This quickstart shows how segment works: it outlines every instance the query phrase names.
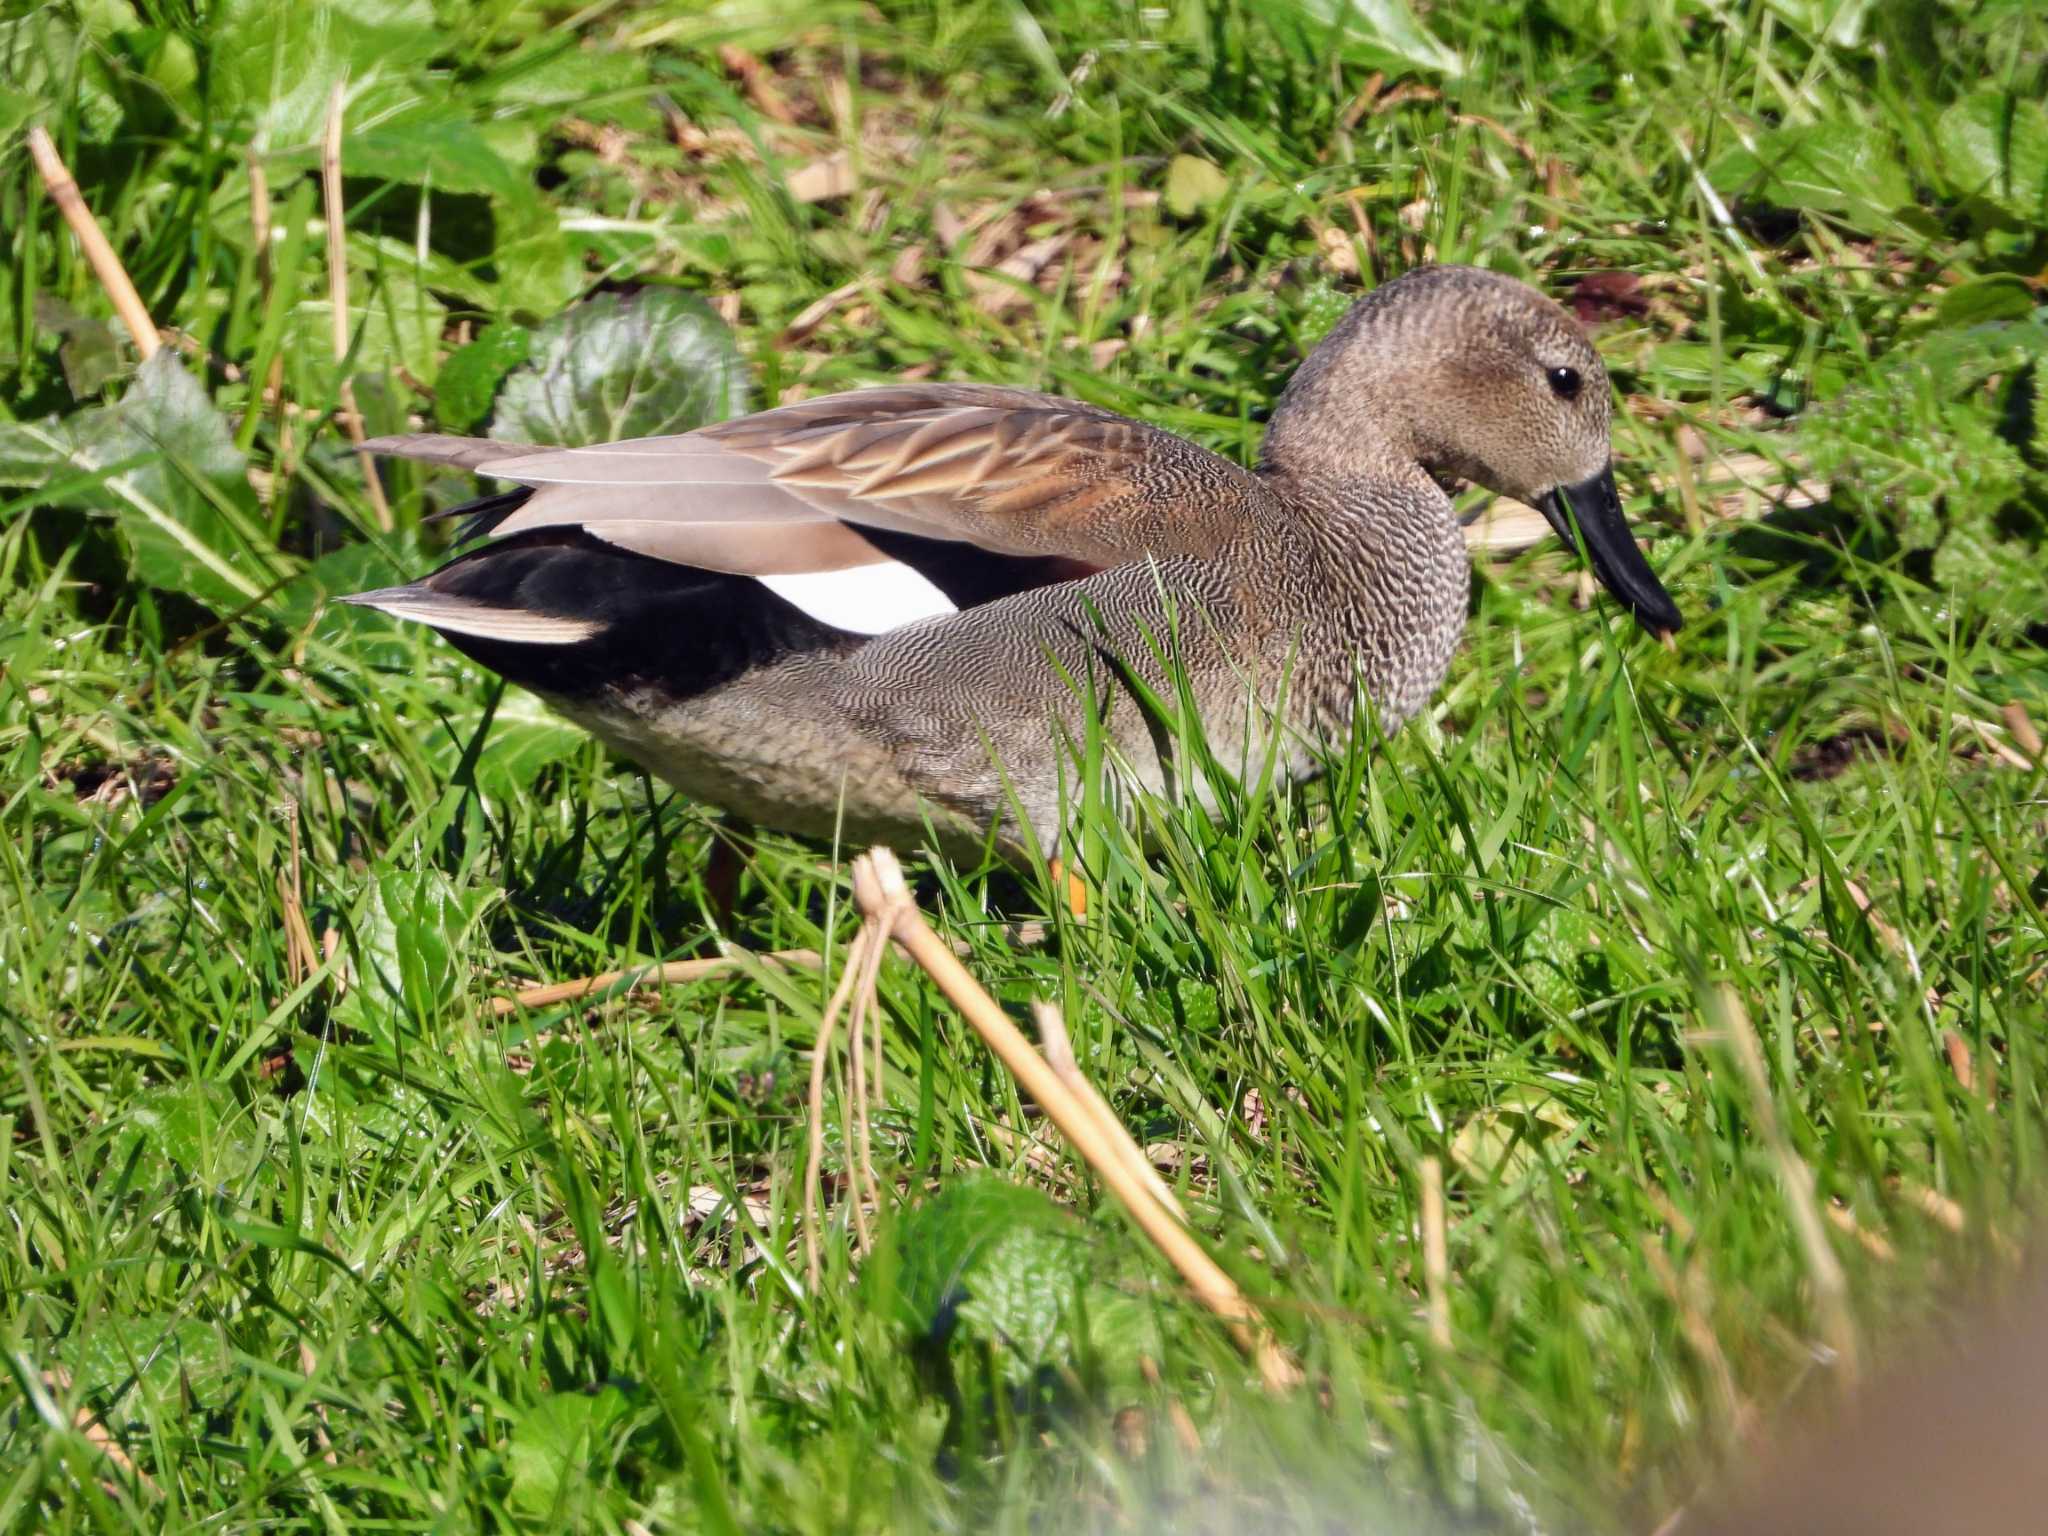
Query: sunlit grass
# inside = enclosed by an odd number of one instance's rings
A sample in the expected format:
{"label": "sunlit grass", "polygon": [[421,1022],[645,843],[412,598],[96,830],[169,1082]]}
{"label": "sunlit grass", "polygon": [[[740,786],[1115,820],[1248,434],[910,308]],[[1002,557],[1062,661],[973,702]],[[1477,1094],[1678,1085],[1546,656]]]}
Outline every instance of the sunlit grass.
{"label": "sunlit grass", "polygon": [[[1958,575],[1879,494],[1744,526],[1684,492],[1685,443],[1802,457],[1835,399],[1925,345],[1940,290],[2039,268],[2039,231],[1960,192],[1932,122],[1974,88],[2039,96],[2043,36],[1912,12],[1818,44],[1800,6],[1737,12],[1497,4],[1427,18],[1465,67],[1454,85],[1414,39],[1344,47],[1243,4],[1105,10],[1076,1],[750,15],[655,5],[588,14],[573,48],[518,5],[449,14],[418,56],[448,111],[545,184],[529,211],[450,145],[424,198],[388,163],[349,182],[355,290],[366,314],[425,292],[456,321],[534,320],[600,272],[730,296],[760,402],[918,369],[1081,394],[1248,458],[1283,376],[1363,279],[1432,257],[1493,263],[1565,292],[1587,270],[1635,273],[1650,297],[1600,336],[1625,402],[1616,452],[1689,626],[1666,653],[1598,604],[1580,611],[1559,553],[1485,566],[1466,647],[1432,714],[1390,742],[1359,741],[1316,787],[1082,826],[1091,916],[1067,923],[1039,875],[920,865],[925,904],[1002,1001],[1058,1000],[1080,1057],[1309,1372],[1309,1389],[1277,1402],[1073,1164],[915,971],[883,970],[888,1097],[875,1155],[912,1201],[987,1168],[1074,1206],[1093,1269],[1071,1300],[1077,1338],[1024,1393],[999,1349],[938,1368],[836,1207],[815,1294],[796,1243],[808,1060],[826,989],[814,974],[767,970],[501,1018],[489,1001],[512,987],[681,956],[706,943],[713,816],[610,760],[427,635],[321,606],[320,593],[422,568],[437,542],[417,517],[469,492],[460,476],[394,477],[398,532],[374,536],[319,352],[291,362],[287,398],[240,418],[271,349],[251,235],[245,123],[209,120],[171,61],[102,39],[55,76],[24,74],[157,316],[208,354],[193,367],[268,474],[267,536],[310,573],[232,616],[141,580],[108,521],[27,482],[0,501],[0,979],[0,1528],[988,1529],[1353,1524],[1648,1530],[1690,1499],[1760,1414],[1831,1391],[1882,1362],[1960,1277],[2004,1269],[2025,1240],[2042,1150],[2045,772],[2014,753],[2000,710],[2048,700],[2043,631],[2003,586]],[[69,418],[122,378],[72,396],[47,300],[106,313],[10,140],[0,175],[8,244],[5,412]],[[732,938],[749,949],[844,949],[853,916],[836,852],[764,836],[742,882]],[[1788,124],[1823,147],[1868,140],[1935,211],[1716,186],[1708,170]],[[442,336],[399,330],[358,353],[371,429],[434,418]],[[1449,1175],[1450,1348],[1430,1341],[1417,1250],[1420,1165],[1433,1156]],[[2034,491],[1962,475],[1910,505],[2023,544]],[[978,229],[1023,210],[1010,241],[1068,241],[1009,301],[964,262]],[[2007,375],[1958,406],[1909,395],[1897,440],[2005,430]],[[722,41],[779,59],[789,129],[716,60]],[[1787,1159],[1809,1168],[1845,1302],[1800,1236]],[[859,191],[806,203],[790,178],[840,148],[859,155]],[[271,203],[282,220],[312,164],[297,140],[274,146]],[[1162,198],[1176,154],[1220,171],[1181,212]],[[1348,113],[1375,69],[1429,91]],[[1768,1114],[1736,1068],[1743,1018],[1761,1046]],[[93,91],[155,102],[102,140]],[[807,337],[781,339],[820,295],[857,283]],[[317,237],[287,281],[325,295]],[[391,111],[430,89],[390,64]],[[676,122],[754,145],[691,150]],[[624,125],[620,154],[566,123]]]}

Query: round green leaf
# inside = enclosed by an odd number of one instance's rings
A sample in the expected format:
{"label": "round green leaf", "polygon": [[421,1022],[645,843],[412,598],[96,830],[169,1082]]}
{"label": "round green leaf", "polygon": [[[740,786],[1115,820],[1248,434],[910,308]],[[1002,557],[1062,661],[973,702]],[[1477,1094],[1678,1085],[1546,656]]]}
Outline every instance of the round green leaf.
{"label": "round green leaf", "polygon": [[507,374],[529,358],[532,341],[531,333],[521,326],[500,323],[487,326],[471,342],[452,353],[443,363],[436,382],[436,412],[440,426],[452,432],[467,432],[487,419],[500,384]]}
{"label": "round green leaf", "polygon": [[504,378],[492,423],[492,435],[506,440],[545,444],[579,445],[687,431],[743,412],[748,407],[744,365],[729,327],[699,298],[676,289],[654,286],[629,295],[601,294],[544,323],[533,335],[531,361]]}

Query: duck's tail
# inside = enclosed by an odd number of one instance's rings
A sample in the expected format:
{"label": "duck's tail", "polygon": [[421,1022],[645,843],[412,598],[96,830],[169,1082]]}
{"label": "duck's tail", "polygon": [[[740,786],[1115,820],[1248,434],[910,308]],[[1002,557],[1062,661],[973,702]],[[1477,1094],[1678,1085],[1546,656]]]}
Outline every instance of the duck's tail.
{"label": "duck's tail", "polygon": [[847,646],[850,638],[763,592],[747,578],[692,568],[626,551],[574,529],[547,529],[484,544],[412,583],[353,594],[342,601],[433,627],[467,655],[523,686],[570,699],[655,686],[676,697],[692,696],[797,651],[832,650]]}

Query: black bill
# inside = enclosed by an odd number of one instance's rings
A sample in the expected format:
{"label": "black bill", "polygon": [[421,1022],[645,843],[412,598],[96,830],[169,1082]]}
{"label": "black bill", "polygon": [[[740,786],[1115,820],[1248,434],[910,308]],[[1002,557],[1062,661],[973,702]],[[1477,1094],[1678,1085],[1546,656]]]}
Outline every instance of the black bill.
{"label": "black bill", "polygon": [[1680,611],[1643,556],[1628,529],[1610,467],[1584,482],[1550,491],[1537,504],[1560,537],[1576,548],[1582,543],[1599,580],[1629,608],[1643,628],[1655,634],[1674,632],[1683,625]]}

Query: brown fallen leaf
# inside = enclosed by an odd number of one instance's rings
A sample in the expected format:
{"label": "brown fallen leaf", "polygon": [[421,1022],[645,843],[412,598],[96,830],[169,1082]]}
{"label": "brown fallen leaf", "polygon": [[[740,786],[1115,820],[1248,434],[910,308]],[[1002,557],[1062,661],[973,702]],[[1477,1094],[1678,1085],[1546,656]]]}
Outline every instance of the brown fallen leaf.
{"label": "brown fallen leaf", "polygon": [[757,56],[734,44],[723,44],[718,51],[720,62],[728,75],[738,81],[756,107],[765,115],[784,125],[794,124],[798,119],[776,85],[771,74]]}
{"label": "brown fallen leaf", "polygon": [[1353,129],[1377,99],[1385,81],[1384,72],[1375,70],[1368,75],[1364,84],[1340,115],[1340,123],[1345,130]]}
{"label": "brown fallen leaf", "polygon": [[1370,114],[1376,116],[1412,101],[1432,102],[1442,100],[1442,92],[1435,88],[1415,82],[1402,82],[1375,99],[1370,108]]}
{"label": "brown fallen leaf", "polygon": [[925,284],[925,264],[927,249],[923,242],[915,242],[904,247],[892,262],[889,275],[892,282],[907,288],[922,288]]}
{"label": "brown fallen leaf", "polygon": [[2023,703],[2016,700],[2003,705],[2001,716],[2014,743],[2021,752],[2038,764],[2048,755],[2041,736]]}
{"label": "brown fallen leaf", "polygon": [[986,273],[969,272],[967,281],[978,309],[987,314],[1000,314],[1030,301],[1025,290],[1055,258],[1067,248],[1071,238],[1063,233],[1029,243]]}
{"label": "brown fallen leaf", "polygon": [[1568,305],[1582,325],[1593,325],[1626,317],[1637,317],[1648,314],[1650,303],[1639,275],[1628,271],[1609,270],[1588,273],[1576,282],[1568,299]]}
{"label": "brown fallen leaf", "polygon": [[1336,275],[1348,277],[1356,276],[1360,269],[1356,247],[1351,236],[1335,226],[1324,226],[1317,231],[1317,238],[1324,264]]}
{"label": "brown fallen leaf", "polygon": [[815,300],[796,315],[778,337],[778,345],[785,347],[796,346],[813,335],[822,324],[849,299],[861,292],[867,284],[864,278],[858,278],[832,290]]}
{"label": "brown fallen leaf", "polygon": [[1460,112],[1454,114],[1454,120],[1460,124],[1480,127],[1491,133],[1529,165],[1537,165],[1540,158],[1533,146],[1528,141],[1493,119],[1479,114]]}
{"label": "brown fallen leaf", "polygon": [[850,154],[842,149],[812,161],[792,172],[785,181],[786,190],[795,201],[810,203],[830,200],[846,196],[854,190],[856,182]]}
{"label": "brown fallen leaf", "polygon": [[1124,338],[1116,337],[1097,341],[1089,347],[1091,365],[1099,371],[1107,369],[1117,356],[1127,349],[1128,343]]}

